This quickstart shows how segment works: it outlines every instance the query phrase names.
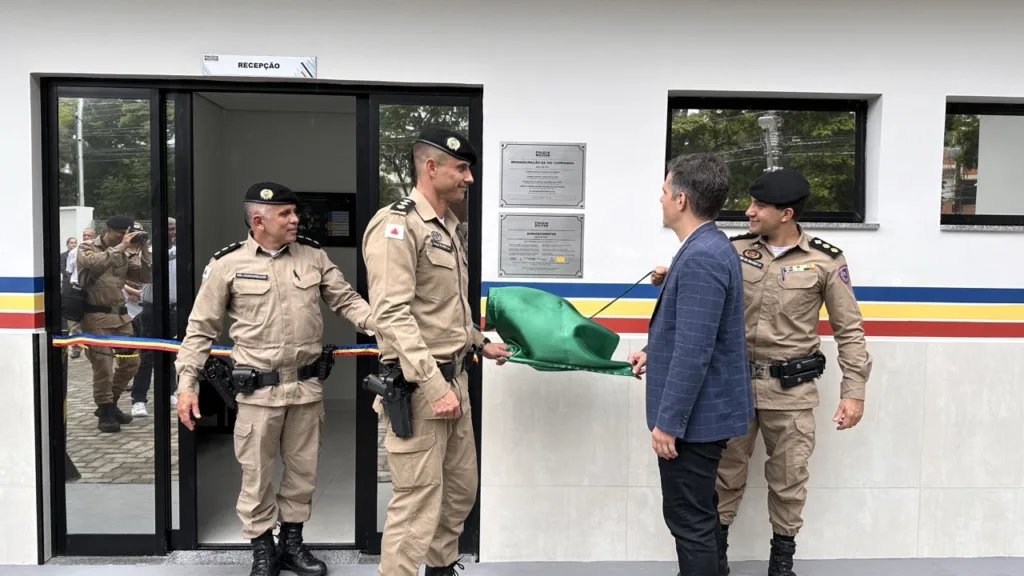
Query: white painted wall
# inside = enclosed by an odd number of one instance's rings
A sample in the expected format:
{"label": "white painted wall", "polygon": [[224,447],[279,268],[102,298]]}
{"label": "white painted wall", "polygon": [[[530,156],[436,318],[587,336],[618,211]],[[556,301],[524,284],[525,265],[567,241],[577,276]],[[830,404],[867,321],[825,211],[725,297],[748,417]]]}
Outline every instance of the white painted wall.
{"label": "white painted wall", "polygon": [[[1006,246],[1017,238],[993,233],[951,233],[938,230],[944,105],[948,95],[1017,98],[1024,94],[1024,62],[1019,57],[1024,4],[985,0],[968,3],[782,0],[757,4],[736,0],[674,2],[585,0],[531,0],[484,4],[467,0],[381,0],[370,6],[351,2],[244,0],[145,5],[132,1],[60,1],[4,7],[0,40],[5,72],[0,86],[0,168],[5,180],[5,245],[23,247],[0,259],[0,276],[42,276],[41,180],[36,93],[30,74],[197,75],[203,53],[317,55],[320,78],[355,81],[468,83],[484,86],[483,279],[496,280],[498,142],[516,140],[588,142],[587,229],[608,231],[586,237],[587,282],[628,282],[675,251],[675,242],[659,225],[657,198],[663,174],[666,103],[670,91],[726,91],[756,93],[836,93],[876,95],[869,120],[868,214],[878,231],[827,231],[827,237],[846,251],[857,283],[880,286],[1014,287],[1024,285],[1024,268],[1005,264]],[[877,376],[869,387],[868,417],[858,429],[841,436],[823,426],[800,555],[831,556],[1024,554],[1024,537],[1016,525],[1024,509],[1024,472],[1019,465],[1024,433],[1017,417],[1023,402],[1020,343],[871,341]],[[488,366],[484,398],[482,559],[663,558],[667,553],[656,490],[651,484],[633,383],[581,379],[567,387],[543,387],[540,375],[505,366],[504,379]],[[8,417],[0,422],[4,464],[0,473],[0,564],[35,562],[35,442],[31,433],[33,375],[23,360],[31,346],[24,336],[13,334],[0,350]],[[764,553],[765,523],[755,507],[763,494],[752,488],[734,550]],[[571,390],[589,395],[582,413],[568,421],[552,408]],[[581,459],[554,460],[579,448],[581,439],[604,450],[598,463],[580,469]],[[985,361],[985,381],[962,372],[972,362]],[[518,474],[497,478],[513,454],[521,464]],[[823,393],[822,422],[835,403]],[[840,528],[824,527],[825,518],[840,520]]]}

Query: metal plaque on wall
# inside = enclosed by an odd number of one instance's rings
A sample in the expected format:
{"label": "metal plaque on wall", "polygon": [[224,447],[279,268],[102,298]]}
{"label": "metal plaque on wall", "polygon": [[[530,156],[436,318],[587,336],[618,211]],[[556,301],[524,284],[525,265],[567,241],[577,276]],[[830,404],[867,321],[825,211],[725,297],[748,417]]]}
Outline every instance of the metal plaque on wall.
{"label": "metal plaque on wall", "polygon": [[583,265],[584,215],[518,214],[501,214],[500,219],[500,246],[499,277],[552,277],[581,278]]}
{"label": "metal plaque on wall", "polygon": [[583,208],[585,203],[585,167],[586,143],[526,143],[502,142],[501,147],[501,173],[500,206],[519,207],[542,207]]}

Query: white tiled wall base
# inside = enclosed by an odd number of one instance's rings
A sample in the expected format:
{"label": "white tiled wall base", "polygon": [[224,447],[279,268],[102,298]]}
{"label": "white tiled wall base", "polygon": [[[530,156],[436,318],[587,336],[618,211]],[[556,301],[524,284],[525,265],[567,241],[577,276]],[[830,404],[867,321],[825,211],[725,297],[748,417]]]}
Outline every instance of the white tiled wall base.
{"label": "white tiled wall base", "polygon": [[0,350],[4,351],[0,358],[0,398],[4,398],[4,417],[0,419],[0,437],[2,444],[0,451],[0,541],[0,566],[7,564],[32,564],[38,562],[37,523],[37,493],[35,421],[33,346],[33,333],[18,333],[0,334]]}
{"label": "white tiled wall base", "polygon": [[[1020,342],[872,340],[868,344],[875,360],[863,421],[853,430],[838,432],[831,420],[838,404],[840,374],[833,340],[822,343],[830,364],[820,384],[822,403],[817,410],[817,446],[811,462],[804,528],[798,538],[799,558],[884,558],[1024,555],[1024,451],[1024,347]],[[483,392],[481,561],[551,561],[674,560],[674,544],[663,521],[659,475],[645,420],[644,381],[583,373],[548,374],[512,364],[500,368],[487,364]],[[730,538],[730,557],[736,560],[767,558],[771,533],[767,510],[763,444],[760,439],[750,467],[748,488]],[[644,339],[624,339],[615,355],[618,359],[643,346]]]}

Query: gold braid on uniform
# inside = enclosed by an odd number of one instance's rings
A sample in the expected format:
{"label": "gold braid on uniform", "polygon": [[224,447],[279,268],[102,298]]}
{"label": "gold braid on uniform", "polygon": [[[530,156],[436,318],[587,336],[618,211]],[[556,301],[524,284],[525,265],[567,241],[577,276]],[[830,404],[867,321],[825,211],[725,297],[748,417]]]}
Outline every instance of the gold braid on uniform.
{"label": "gold braid on uniform", "polygon": [[842,254],[842,250],[835,246],[819,238],[813,237],[810,243],[811,246],[827,254],[833,258],[836,258]]}
{"label": "gold braid on uniform", "polygon": [[751,233],[742,234],[730,237],[730,241],[734,241],[750,239],[757,238],[759,234]]}

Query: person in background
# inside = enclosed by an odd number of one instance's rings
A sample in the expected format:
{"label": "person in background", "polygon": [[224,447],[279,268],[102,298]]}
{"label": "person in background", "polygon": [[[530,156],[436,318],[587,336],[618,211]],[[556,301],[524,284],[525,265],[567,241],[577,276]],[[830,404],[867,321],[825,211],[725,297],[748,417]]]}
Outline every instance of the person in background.
{"label": "person in background", "polygon": [[[141,354],[141,363],[133,381],[131,393],[132,400],[131,413],[133,417],[148,417],[147,404],[147,396],[151,385],[154,363],[153,351],[145,350]],[[169,320],[168,329],[172,338],[177,339],[177,318],[176,299],[177,277],[176,244],[176,220],[168,217],[168,251],[169,263],[166,278],[169,290]],[[163,337],[155,333],[154,283],[148,283],[142,286],[139,296],[141,307],[141,313],[136,319],[138,333],[146,337],[159,338]],[[177,403],[177,395],[171,394],[171,406],[175,407]]]}
{"label": "person in background", "polygon": [[[103,236],[94,240],[82,242],[77,249],[76,264],[77,282],[88,298],[81,324],[82,331],[101,336],[134,335],[131,317],[128,312],[124,296],[126,282],[152,282],[152,262],[147,243],[136,238],[142,232],[136,230],[132,218],[120,215],[109,218]],[[136,349],[90,347],[85,353],[93,367],[93,384],[94,400],[97,405],[98,429],[103,432],[120,432],[120,425],[131,423],[133,418],[119,409],[117,402],[138,368],[139,360]]]}
{"label": "person in background", "polygon": [[740,261],[727,237],[714,223],[729,193],[729,171],[723,160],[714,154],[697,154],[672,160],[662,190],[663,225],[673,230],[681,244],[663,279],[664,285],[652,315],[646,347],[628,356],[638,377],[647,371],[647,420],[661,475],[664,520],[675,540],[680,573],[689,576],[718,576],[718,523],[716,484],[717,466],[729,439],[745,434],[754,409],[744,338],[743,281]]}
{"label": "person in background", "polygon": [[[66,262],[62,262],[64,272],[67,276],[70,283],[77,283],[77,254],[78,242],[76,241],[75,246],[69,250]],[[95,238],[95,230],[91,227],[85,227],[82,233],[82,242],[90,241]],[[71,321],[69,324],[69,335],[81,333],[80,322]],[[75,359],[80,357],[82,349],[78,344],[71,347],[70,358]]]}

